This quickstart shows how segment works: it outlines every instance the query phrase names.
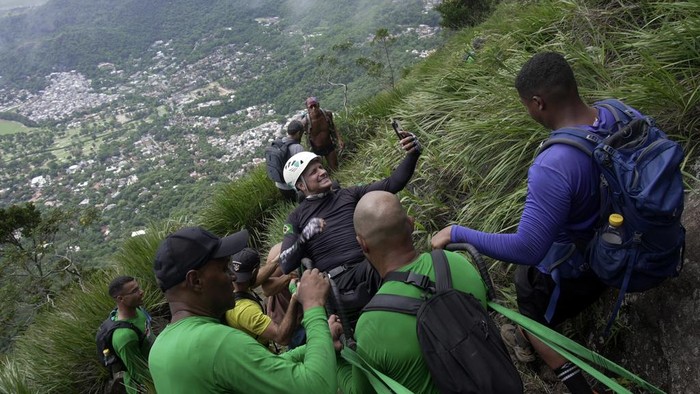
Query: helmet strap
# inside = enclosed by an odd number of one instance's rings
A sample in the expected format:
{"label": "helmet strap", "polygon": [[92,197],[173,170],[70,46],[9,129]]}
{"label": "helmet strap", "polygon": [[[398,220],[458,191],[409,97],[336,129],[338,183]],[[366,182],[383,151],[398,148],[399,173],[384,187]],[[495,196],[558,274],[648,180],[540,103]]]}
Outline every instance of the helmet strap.
{"label": "helmet strap", "polygon": [[[328,193],[326,192],[321,192],[323,193],[319,193],[306,196],[305,199],[309,200],[313,200],[318,199],[323,197]],[[309,191],[308,190],[308,187],[303,176],[303,174],[300,178],[302,183],[304,186],[305,190]]]}
{"label": "helmet strap", "polygon": [[[306,196],[305,198],[308,200],[314,200],[322,198],[326,196],[331,191],[325,191],[327,192],[323,192]],[[301,181],[304,186],[305,190],[309,189],[305,181],[305,179],[303,175],[300,176]]]}
{"label": "helmet strap", "polygon": [[328,192],[321,192],[323,193],[319,193],[307,196],[306,197],[307,200],[313,200],[320,199],[324,197],[330,193]]}
{"label": "helmet strap", "polygon": [[301,177],[300,178],[303,185],[306,191],[308,191],[308,186],[305,181],[303,174],[299,176]]}

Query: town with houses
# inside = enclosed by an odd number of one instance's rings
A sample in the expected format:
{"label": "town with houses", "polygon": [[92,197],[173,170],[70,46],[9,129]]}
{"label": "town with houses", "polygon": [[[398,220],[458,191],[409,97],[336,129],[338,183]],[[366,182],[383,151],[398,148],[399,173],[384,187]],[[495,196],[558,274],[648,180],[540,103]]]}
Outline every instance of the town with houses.
{"label": "town with houses", "polygon": [[[29,201],[49,207],[72,206],[96,208],[105,223],[100,229],[105,240],[109,240],[116,229],[120,236],[141,234],[150,215],[170,216],[180,203],[164,202],[164,195],[180,195],[184,183],[193,184],[198,182],[210,185],[223,181],[236,179],[261,163],[264,149],[273,140],[282,136],[287,122],[304,114],[304,107],[291,114],[276,114],[271,105],[264,103],[244,108],[222,117],[195,115],[190,113],[221,105],[236,96],[235,85],[258,78],[267,71],[264,63],[271,58],[265,49],[244,43],[222,46],[207,56],[191,64],[184,64],[172,54],[170,41],[157,41],[150,46],[148,59],[137,59],[132,68],[140,70],[130,74],[110,63],[95,65],[106,80],[118,81],[113,84],[97,83],[76,71],[55,72],[46,76],[46,88],[37,92],[0,88],[0,112],[14,112],[40,124],[50,125],[30,132],[1,135],[0,159],[4,162],[0,177],[0,202],[11,204]],[[406,28],[402,33],[428,37],[439,33],[439,27],[422,26]],[[34,133],[50,134],[51,143],[36,147],[30,142]],[[428,55],[432,49],[420,48],[409,51],[417,59]],[[270,27],[276,23],[276,18],[264,18],[257,22]],[[217,82],[223,75],[229,79],[226,87]]]}

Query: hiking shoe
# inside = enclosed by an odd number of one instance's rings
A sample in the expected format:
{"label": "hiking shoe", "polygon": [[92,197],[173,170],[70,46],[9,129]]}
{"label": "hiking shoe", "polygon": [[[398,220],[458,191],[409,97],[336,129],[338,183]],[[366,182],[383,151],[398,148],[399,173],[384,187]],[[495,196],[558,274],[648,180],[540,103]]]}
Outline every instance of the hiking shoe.
{"label": "hiking shoe", "polygon": [[535,355],[533,347],[516,326],[508,324],[503,324],[501,327],[501,337],[506,345],[513,350],[513,352],[517,360],[524,363],[527,363],[535,361]]}

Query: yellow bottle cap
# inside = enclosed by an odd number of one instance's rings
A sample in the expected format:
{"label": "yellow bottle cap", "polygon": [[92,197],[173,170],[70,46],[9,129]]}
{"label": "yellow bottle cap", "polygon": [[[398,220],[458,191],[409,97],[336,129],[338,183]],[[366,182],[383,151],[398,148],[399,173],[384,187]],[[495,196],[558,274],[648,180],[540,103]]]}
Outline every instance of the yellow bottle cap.
{"label": "yellow bottle cap", "polygon": [[106,347],[103,351],[103,355],[106,355],[110,353],[109,349],[107,348]]}
{"label": "yellow bottle cap", "polygon": [[614,213],[609,216],[609,224],[615,227],[618,227],[622,225],[624,221],[624,219],[622,215],[615,213]]}

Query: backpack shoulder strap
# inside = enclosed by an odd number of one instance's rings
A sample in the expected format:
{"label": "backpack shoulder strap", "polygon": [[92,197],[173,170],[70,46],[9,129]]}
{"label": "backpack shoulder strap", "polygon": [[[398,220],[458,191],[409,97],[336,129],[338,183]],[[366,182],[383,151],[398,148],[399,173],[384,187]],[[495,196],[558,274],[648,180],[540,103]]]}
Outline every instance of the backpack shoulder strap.
{"label": "backpack shoulder strap", "polygon": [[282,141],[282,144],[280,148],[283,152],[286,158],[287,155],[288,157],[289,151],[289,147],[292,145],[297,143],[297,141],[293,139],[291,139],[287,141]]}
{"label": "backpack shoulder strap", "polygon": [[306,133],[310,132],[311,128],[311,120],[307,110],[301,117],[301,121],[304,127],[304,129]]}
{"label": "backpack shoulder strap", "polygon": [[148,312],[143,306],[139,306],[138,309],[145,315],[147,320],[150,323],[152,321],[152,317],[151,316]]}
{"label": "backpack shoulder strap", "polygon": [[[397,281],[409,284],[428,291],[432,293],[436,291],[445,290],[452,288],[452,282],[450,270],[446,255],[443,250],[432,250],[431,256],[435,272],[436,281],[432,282],[428,276],[415,273],[410,271],[406,272],[392,272],[386,275],[384,281]],[[376,294],[364,308],[362,312],[369,311],[388,311],[412,315],[416,315],[425,300],[405,296],[388,294]]]}
{"label": "backpack shoulder strap", "polygon": [[595,146],[603,141],[603,138],[594,133],[578,128],[563,128],[553,131],[549,138],[541,143],[537,150],[536,155],[538,155],[549,147],[555,144],[565,144],[577,148],[589,156],[592,157]]}
{"label": "backpack shoulder strap", "polygon": [[632,108],[621,101],[616,99],[606,99],[594,103],[594,106],[601,107],[605,108],[612,113],[617,125],[618,123],[626,123],[635,118],[636,115]]}
{"label": "backpack shoulder strap", "polygon": [[254,294],[252,294],[248,292],[234,292],[234,297],[236,301],[243,299],[247,299],[256,302],[265,313],[265,309],[262,300]]}
{"label": "backpack shoulder strap", "polygon": [[105,335],[106,341],[106,345],[112,350],[114,350],[112,346],[112,340],[114,332],[118,329],[124,328],[128,328],[134,331],[137,335],[139,342],[140,346],[145,338],[145,334],[140,330],[133,324],[131,322],[119,320],[116,321],[112,320],[113,324],[112,325],[107,332],[106,337]]}
{"label": "backpack shoulder strap", "polygon": [[411,271],[403,272],[398,272],[394,271],[387,274],[382,282],[391,281],[396,281],[401,282],[415,286],[421,289],[433,292],[435,291],[435,284],[428,276],[416,273]]}
{"label": "backpack shoulder strap", "polygon": [[401,313],[411,315],[417,315],[418,311],[425,300],[405,296],[389,294],[376,294],[363,309],[362,312],[375,311],[385,311]]}
{"label": "backpack shoulder strap", "polygon": [[329,110],[321,109],[321,111],[329,126],[329,129],[334,132],[335,132],[335,128],[333,120],[332,115]]}
{"label": "backpack shoulder strap", "polygon": [[452,282],[451,273],[448,261],[445,252],[441,249],[436,249],[431,252],[431,256],[435,272],[435,284],[437,292],[447,290],[452,288]]}

